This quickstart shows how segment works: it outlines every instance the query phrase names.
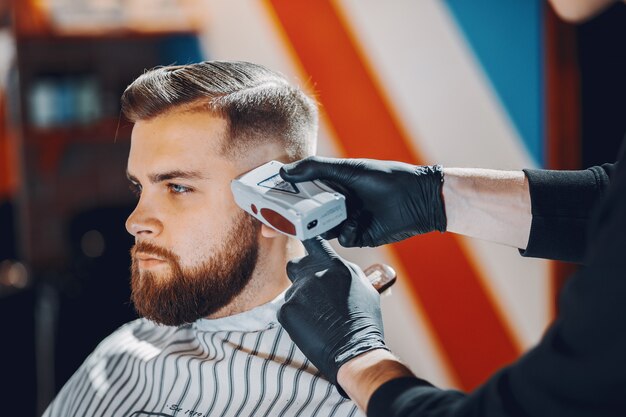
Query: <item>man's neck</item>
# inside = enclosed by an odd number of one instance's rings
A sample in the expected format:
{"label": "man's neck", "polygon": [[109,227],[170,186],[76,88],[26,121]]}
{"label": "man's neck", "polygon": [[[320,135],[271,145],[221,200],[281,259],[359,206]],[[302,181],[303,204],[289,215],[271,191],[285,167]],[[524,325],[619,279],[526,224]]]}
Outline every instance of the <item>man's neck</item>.
{"label": "man's neck", "polygon": [[[274,285],[272,289],[266,288],[260,289],[255,283],[253,278],[246,288],[228,304],[206,318],[211,319],[218,319],[242,313],[269,302],[275,299],[280,294],[288,288],[290,284],[288,280],[280,285]],[[267,281],[272,280],[272,276],[266,276]]]}

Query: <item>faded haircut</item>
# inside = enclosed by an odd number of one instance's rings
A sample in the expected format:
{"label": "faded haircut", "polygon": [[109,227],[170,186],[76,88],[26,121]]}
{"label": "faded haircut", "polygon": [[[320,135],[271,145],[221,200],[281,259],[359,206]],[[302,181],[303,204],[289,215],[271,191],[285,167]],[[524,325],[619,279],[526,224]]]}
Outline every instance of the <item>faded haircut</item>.
{"label": "faded haircut", "polygon": [[210,61],[185,65],[159,67],[145,72],[126,88],[121,99],[122,115],[131,122],[146,121],[173,111],[209,112],[226,120],[228,132],[223,144],[223,153],[232,156],[251,151],[261,143],[276,142],[284,145],[286,155],[291,160],[297,160],[312,155],[315,151],[318,122],[317,104],[298,87],[290,85],[284,76],[260,65],[247,62]]}

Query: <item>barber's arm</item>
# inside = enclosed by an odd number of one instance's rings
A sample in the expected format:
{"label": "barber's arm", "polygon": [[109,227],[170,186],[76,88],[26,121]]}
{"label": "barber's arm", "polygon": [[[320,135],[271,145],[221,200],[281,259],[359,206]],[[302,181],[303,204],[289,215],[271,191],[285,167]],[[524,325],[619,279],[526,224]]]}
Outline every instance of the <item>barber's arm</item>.
{"label": "barber's arm", "polygon": [[615,165],[609,164],[576,171],[527,170],[521,171],[506,171],[466,168],[442,168],[438,166],[416,166],[400,162],[363,159],[339,159],[312,157],[284,166],[280,173],[286,181],[297,182],[319,179],[331,182],[347,194],[348,219],[325,238],[337,238],[342,247],[377,246],[402,240],[409,237],[434,231],[447,231],[519,248],[523,256],[560,260],[582,263],[587,240],[586,231],[592,210],[608,187]]}
{"label": "barber's arm", "polygon": [[[285,302],[278,313],[278,319],[294,341],[311,362],[335,385],[343,395],[347,395],[371,416],[419,416],[458,417],[466,415],[461,409],[466,405],[466,394],[452,390],[442,390],[414,376],[387,348],[384,342],[379,296],[358,267],[341,259],[324,240],[317,238],[303,242],[308,253],[305,257],[288,263],[287,273],[293,284],[285,295]],[[468,416],[485,416],[484,408]]]}
{"label": "barber's arm", "polygon": [[383,338],[383,327],[378,294],[358,267],[345,261],[338,256],[326,241],[317,237],[303,242],[308,254],[303,258],[289,262],[287,272],[293,284],[285,295],[285,302],[278,314],[278,319],[302,351],[321,372],[355,401],[364,410],[372,393],[384,383],[392,379],[404,377],[414,377],[412,373],[388,351]]}
{"label": "barber's arm", "polygon": [[[415,376],[390,353],[385,345],[378,295],[357,267],[342,260],[324,240],[312,240],[304,242],[308,255],[288,264],[287,272],[294,285],[286,293],[285,302],[278,314],[278,319],[301,350],[321,372],[346,393],[371,417],[435,417],[533,416],[554,415],[608,417],[623,416],[626,405],[623,393],[625,369],[623,355],[626,348],[626,333],[619,331],[624,325],[626,305],[623,301],[624,286],[623,271],[624,260],[622,249],[625,244],[624,192],[619,205],[607,215],[622,223],[614,227],[612,222],[603,234],[589,266],[572,279],[562,299],[559,319],[552,324],[539,344],[516,362],[496,373],[482,386],[468,394],[453,390],[442,390]],[[603,285],[594,284],[603,279]]]}
{"label": "barber's arm", "polygon": [[527,246],[532,222],[531,203],[528,182],[522,171],[505,171],[465,168],[445,168],[444,173],[444,181],[442,190],[448,222],[447,231],[523,249]]}
{"label": "barber's arm", "polygon": [[[287,273],[293,284],[286,292],[285,302],[278,313],[278,320],[305,355],[338,389],[344,396],[348,396],[363,410],[367,410],[369,415],[391,416],[389,406],[400,403],[402,410],[413,405],[397,401],[398,390],[421,388],[420,394],[416,397],[421,403],[414,411],[426,410],[437,413],[447,408],[450,403],[456,402],[465,397],[461,392],[449,390],[441,390],[418,378],[389,351],[384,342],[379,295],[358,267],[340,258],[326,241],[318,237],[303,242],[308,256],[287,263]],[[372,407],[367,407],[373,395],[380,397]],[[391,394],[392,402],[387,401],[388,386],[392,388]],[[422,395],[427,395],[428,399],[421,401]],[[379,403],[387,404],[377,409]]]}
{"label": "barber's arm", "polygon": [[293,182],[321,179],[337,185],[348,193],[348,219],[336,232],[340,244],[347,247],[362,246],[377,246],[398,241],[415,235],[436,231],[448,231],[524,249],[528,241],[531,222],[531,206],[527,180],[522,171],[504,171],[458,168],[443,168],[439,166],[416,166],[400,162],[363,159],[339,159],[312,157],[283,167],[281,174],[285,180]]}
{"label": "barber's arm", "polygon": [[378,293],[357,266],[347,262],[338,256],[327,242],[319,237],[303,241],[307,253],[305,257],[290,261],[287,265],[287,274],[292,283],[285,295],[285,302],[278,313],[278,319],[288,332],[294,341],[317,368],[334,383],[337,384],[337,371],[343,364],[364,353],[376,350],[387,350],[383,336],[383,328]]}

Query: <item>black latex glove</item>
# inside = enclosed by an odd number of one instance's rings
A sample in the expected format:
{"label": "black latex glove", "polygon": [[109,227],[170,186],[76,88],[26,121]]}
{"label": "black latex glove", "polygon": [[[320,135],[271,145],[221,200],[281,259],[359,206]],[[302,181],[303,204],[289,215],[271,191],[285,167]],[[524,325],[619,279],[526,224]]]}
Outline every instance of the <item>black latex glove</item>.
{"label": "black latex glove", "polygon": [[[305,355],[332,383],[337,384],[337,372],[341,365],[353,358],[368,351],[380,348],[387,349],[383,339],[383,327],[379,301],[379,295],[358,267],[341,259],[326,241],[318,237],[303,242],[309,255],[287,263],[287,273],[293,284],[286,292],[284,305],[278,311],[278,319],[296,344]],[[338,387],[340,392],[345,396],[344,392]]]}
{"label": "black latex glove", "polygon": [[324,180],[337,187],[338,191],[346,194],[348,214],[347,219],[335,229],[323,236],[328,239],[338,237],[340,244],[345,247],[377,246],[402,240],[415,235],[435,231],[445,232],[447,226],[444,204],[442,197],[443,171],[441,166],[416,166],[400,162],[363,159],[340,159],[311,157],[300,161],[285,165],[281,168],[280,175],[284,180],[295,183],[312,180]]}

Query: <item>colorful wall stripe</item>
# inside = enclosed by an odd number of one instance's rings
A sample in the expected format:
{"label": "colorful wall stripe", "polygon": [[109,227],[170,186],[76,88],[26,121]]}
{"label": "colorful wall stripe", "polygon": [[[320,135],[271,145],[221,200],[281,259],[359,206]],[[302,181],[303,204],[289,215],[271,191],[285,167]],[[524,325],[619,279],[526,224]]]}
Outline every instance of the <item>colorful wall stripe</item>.
{"label": "colorful wall stripe", "polygon": [[[298,3],[287,0],[272,0],[271,4],[296,52],[304,70],[316,83],[319,98],[346,152],[347,157],[369,156],[382,159],[403,160],[417,164],[423,163],[423,159],[408,145],[410,141],[378,87],[336,11],[329,2]],[[494,370],[512,360],[519,354],[519,350],[505,324],[490,301],[472,264],[453,235],[439,236],[407,240],[393,247],[405,268],[421,273],[410,278],[415,297],[424,307],[447,356],[463,389],[472,389]]]}

